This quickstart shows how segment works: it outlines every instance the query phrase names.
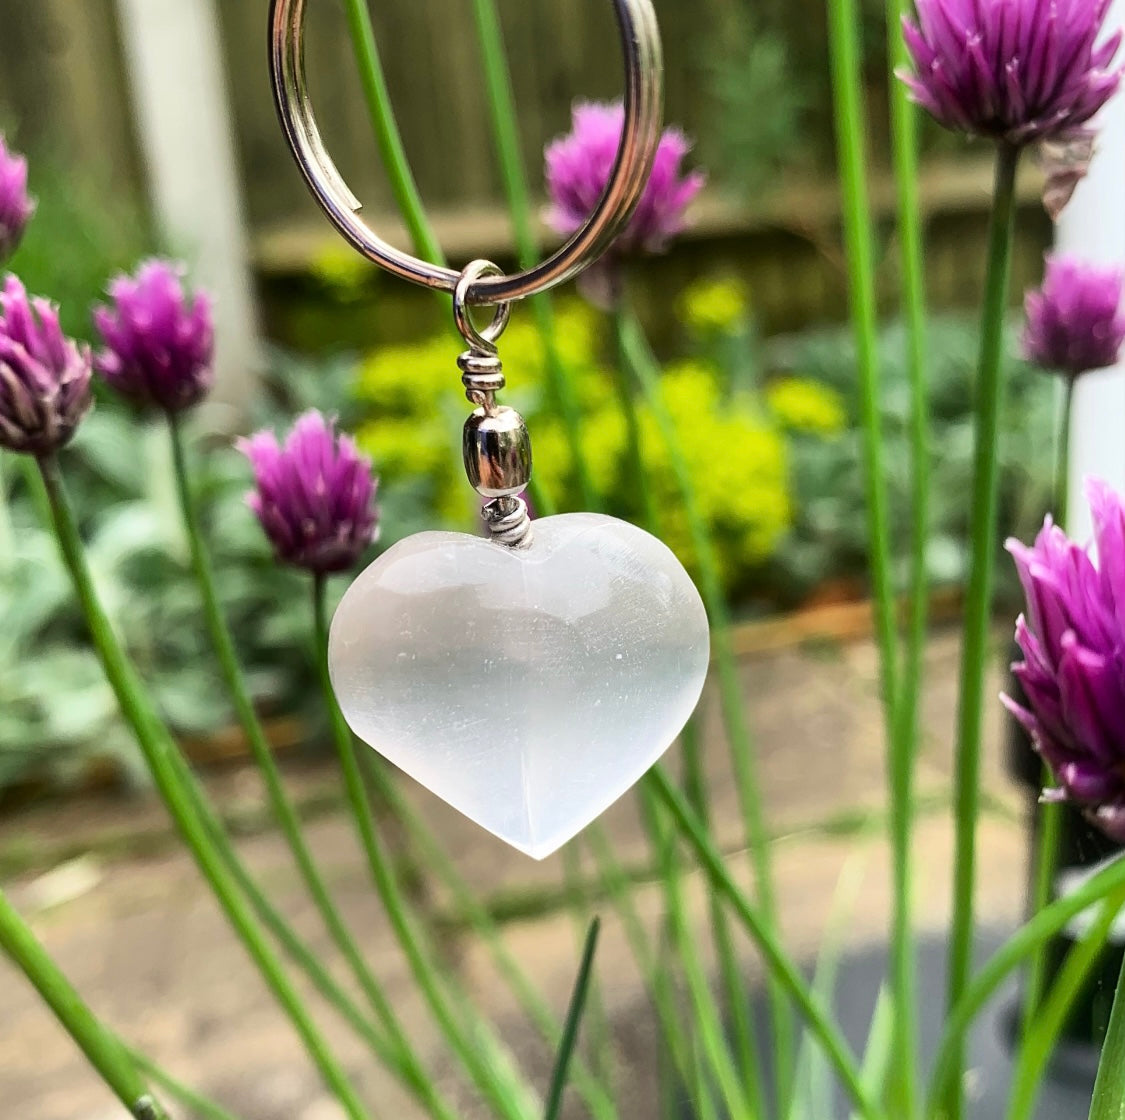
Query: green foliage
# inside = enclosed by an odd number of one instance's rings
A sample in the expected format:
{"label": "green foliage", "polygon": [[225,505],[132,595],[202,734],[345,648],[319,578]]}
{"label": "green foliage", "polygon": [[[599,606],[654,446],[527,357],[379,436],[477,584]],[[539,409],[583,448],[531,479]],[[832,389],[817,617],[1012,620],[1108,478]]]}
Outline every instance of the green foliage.
{"label": "green foliage", "polygon": [[316,255],[311,263],[311,276],[333,299],[342,304],[355,304],[361,302],[367,294],[373,280],[380,275],[377,268],[357,253],[347,244],[333,240],[327,243]]}
{"label": "green foliage", "polygon": [[842,395],[824,383],[812,379],[795,376],[782,376],[771,381],[766,390],[766,399],[770,410],[778,423],[789,433],[833,437],[840,434],[846,427],[848,420]]}
{"label": "green foliage", "polygon": [[[174,731],[185,736],[207,735],[231,724],[232,715],[204,627],[175,494],[168,439],[163,423],[148,425],[115,400],[101,400],[62,457],[63,470],[82,522],[90,566],[101,596],[121,636]],[[52,534],[45,526],[35,503],[35,480],[8,454],[3,463],[14,547],[0,573],[0,790],[21,779],[37,776],[64,783],[81,777],[92,759],[108,760],[126,775],[140,774],[133,744],[91,648]],[[265,712],[303,710],[304,699],[314,694],[315,668],[308,640],[310,616],[300,608],[308,594],[300,575],[278,567],[243,497],[250,486],[250,467],[227,440],[196,453],[192,467],[223,606],[232,624],[255,697]],[[327,403],[353,375],[352,364],[318,364],[316,368],[277,357],[269,392],[258,408],[255,423],[287,428],[296,410]]]}
{"label": "green foliage", "polygon": [[[697,345],[698,356],[668,367],[662,387],[699,486],[698,501],[713,533],[728,587],[738,588],[747,572],[771,557],[790,525],[786,438],[757,393],[732,390],[723,367]],[[473,526],[476,507],[456,453],[466,406],[447,335],[414,345],[380,348],[361,363],[355,396],[370,413],[359,429],[359,441],[381,472],[384,494],[395,495],[405,487],[428,504],[428,514],[460,529]],[[638,518],[642,511],[641,496],[632,477],[626,421],[618,399],[605,325],[584,305],[573,301],[558,310],[558,338],[582,411],[582,449],[602,507],[617,516]],[[528,317],[517,318],[504,337],[503,354],[511,385],[505,398],[527,417],[534,434],[535,473],[562,508],[579,508],[572,455],[559,411],[550,397],[540,335]],[[691,569],[695,562],[672,468],[654,420],[643,405],[639,407],[642,451],[647,481],[661,511],[663,536]],[[727,289],[712,300],[727,318],[696,298],[697,325],[706,324],[711,343],[743,327],[743,307]],[[716,440],[740,448],[739,455],[714,458]]]}
{"label": "green foliage", "polygon": [[[0,452],[0,546],[0,790],[31,773],[47,774],[64,781],[80,776],[93,744],[99,757],[113,760],[129,774],[135,769],[132,741],[120,723],[117,706],[86,638],[53,537],[39,516],[33,466]],[[76,492],[87,515],[92,564],[101,587],[116,605],[123,630],[135,637],[138,650],[153,649],[153,634],[162,634],[161,646],[179,641],[179,632],[144,628],[168,624],[152,617],[162,605],[141,596],[147,588],[163,585],[162,558],[170,540],[167,519],[142,487],[159,475],[138,465],[139,433],[123,414],[102,402],[84,425],[68,455]],[[143,217],[122,197],[108,197],[91,182],[79,179],[48,158],[31,162],[30,188],[37,201],[37,213],[7,268],[20,275],[30,290],[58,302],[65,331],[88,340],[93,333],[89,310],[114,272],[131,266],[148,245]],[[161,672],[158,683],[171,711],[191,714],[184,724],[189,730],[202,730],[206,714],[214,711],[212,696],[188,675]]]}
{"label": "green foliage", "polygon": [[[826,329],[760,343],[753,328],[750,297],[739,281],[725,276],[704,278],[686,289],[676,304],[684,327],[684,355],[666,364],[662,390],[679,429],[700,506],[716,544],[726,591],[739,599],[777,606],[797,604],[826,580],[864,581],[868,556],[862,455],[855,411],[855,353],[846,329]],[[447,335],[412,344],[379,348],[361,361],[353,395],[361,446],[373,457],[383,479],[381,492],[401,525],[385,517],[392,539],[437,519],[455,528],[472,528],[476,507],[455,453],[466,408]],[[972,327],[954,318],[933,322],[929,342],[935,489],[928,561],[935,584],[956,584],[965,577],[968,514],[964,498],[971,471],[973,374],[976,342]],[[628,428],[618,399],[604,325],[590,308],[573,301],[559,308],[558,336],[581,405],[583,450],[601,506],[615,515],[637,519],[644,508],[628,463]],[[1046,509],[1050,485],[1049,448],[1053,433],[1054,399],[1051,382],[1014,359],[1005,372],[1010,387],[1001,494],[1007,523],[1026,533]],[[540,337],[527,316],[516,318],[504,339],[503,353],[511,384],[505,398],[527,416],[533,432],[536,475],[563,509],[578,508],[571,447],[548,388]],[[883,378],[882,412],[899,586],[905,587],[910,523],[909,390],[902,328],[891,325],[880,338]],[[646,408],[639,406],[642,452],[649,488],[660,512],[662,536],[691,570],[696,565],[664,445]],[[1016,591],[1005,559],[1001,559],[1002,590]],[[735,454],[714,455],[716,445],[735,449]]]}
{"label": "green foliage", "polygon": [[139,257],[152,249],[144,218],[127,199],[101,191],[94,183],[75,179],[74,174],[53,168],[49,161],[36,160],[31,163],[29,187],[38,204],[35,218],[29,225],[23,241],[7,267],[22,277],[29,291],[47,296],[59,305],[64,329],[73,336],[89,339],[93,334],[88,308],[103,295],[108,278],[115,272],[132,268]]}
{"label": "green foliage", "polygon": [[[860,438],[852,416],[847,429],[834,439],[794,439],[792,484],[796,514],[793,532],[776,558],[777,596],[784,601],[799,597],[827,577],[862,577],[866,571],[868,549]],[[972,413],[977,342],[973,326],[956,318],[935,318],[928,331],[933,483],[928,561],[931,580],[938,584],[960,584],[968,572],[968,496],[972,467],[973,426]],[[1052,447],[1055,424],[1055,386],[1048,378],[1014,358],[1005,362],[1006,406],[1001,447],[1001,522],[1010,532],[1027,536],[1041,519],[1050,502]],[[891,505],[891,536],[896,558],[896,585],[905,587],[910,526],[909,423],[910,392],[902,327],[885,328],[880,339],[881,408],[887,479]],[[776,339],[766,349],[765,360],[772,369],[798,371],[850,401],[854,395],[855,359],[850,333],[841,328]],[[1000,556],[1000,595],[1016,595],[1017,589],[1007,556]],[[1016,353],[1014,336],[1005,351]]]}
{"label": "green foliage", "polygon": [[678,310],[684,325],[696,336],[703,338],[736,334],[747,324],[751,309],[748,291],[738,278],[729,276],[703,277],[687,287],[678,300]]}
{"label": "green foliage", "polygon": [[[867,552],[861,453],[853,414],[855,354],[845,331],[832,329],[760,343],[752,324],[750,296],[738,281],[721,275],[694,283],[680,297],[682,353],[665,364],[662,385],[714,544],[726,590],[745,604],[795,605],[826,580],[865,578]],[[81,517],[96,581],[123,637],[177,733],[200,736],[232,720],[204,632],[173,487],[166,432],[104,399],[64,455],[64,468]],[[52,539],[37,510],[34,488],[9,456],[5,461],[12,543],[0,574],[0,788],[36,772],[64,781],[78,775],[92,754],[133,773],[134,749],[88,644]],[[382,547],[436,522],[473,532],[477,506],[456,454],[466,407],[448,334],[413,343],[380,347],[361,359],[310,360],[275,354],[264,394],[247,426],[287,427],[294,415],[312,406],[340,416],[381,471]],[[313,680],[300,576],[275,566],[259,527],[243,503],[251,471],[225,440],[200,450],[193,467],[221,595],[259,703],[265,711],[299,707]],[[932,324],[930,340],[935,479],[930,569],[935,582],[956,583],[965,575],[974,339],[967,325],[947,319]],[[572,300],[557,309],[559,348],[580,400],[583,449],[601,506],[617,516],[638,519],[644,504],[634,477],[607,326],[587,305]],[[1011,387],[1002,486],[1006,524],[1027,532],[1046,506],[1054,403],[1050,382],[1014,360],[1006,374]],[[579,508],[571,448],[549,389],[540,336],[529,316],[516,316],[502,348],[511,383],[505,398],[527,416],[534,434],[536,473],[561,508]],[[899,582],[904,582],[909,510],[907,382],[901,329],[892,326],[882,336],[884,383],[882,408]],[[665,540],[692,570],[697,566],[671,465],[653,416],[637,406],[645,476]]]}
{"label": "green foliage", "polygon": [[755,192],[771,185],[779,173],[792,164],[794,156],[807,157],[798,147],[812,95],[792,61],[790,47],[785,36],[737,7],[724,13],[721,29],[708,46],[705,61],[708,91],[714,107],[704,145],[704,159],[723,179],[743,190]]}
{"label": "green foliage", "polygon": [[[721,371],[703,362],[691,361],[665,368],[661,393],[676,425],[679,444],[693,480],[697,505],[708,525],[724,583],[731,592],[746,591],[747,581],[775,552],[791,527],[792,507],[788,488],[789,458],[786,438],[756,395],[745,392],[724,395]],[[644,409],[641,414],[643,458],[650,485],[656,498],[662,537],[693,572],[698,570],[689,527],[669,456],[654,418]],[[736,454],[716,454],[716,448],[738,449]]]}
{"label": "green foliage", "polygon": [[128,741],[119,728],[116,705],[92,651],[74,648],[74,636],[68,615],[69,585],[62,570],[53,537],[16,522],[13,552],[6,559],[7,569],[0,581],[7,592],[0,601],[0,790],[33,771],[49,771],[62,780],[70,777],[84,756],[82,749],[93,739],[99,740],[107,757],[128,753]]}

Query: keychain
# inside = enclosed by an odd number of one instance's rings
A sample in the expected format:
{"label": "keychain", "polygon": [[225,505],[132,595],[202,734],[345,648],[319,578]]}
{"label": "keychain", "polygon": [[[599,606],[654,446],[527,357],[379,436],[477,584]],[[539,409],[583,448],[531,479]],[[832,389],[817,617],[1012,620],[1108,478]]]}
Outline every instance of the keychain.
{"label": "keychain", "polygon": [[[469,348],[456,360],[472,411],[465,424],[462,450],[468,480],[483,498],[487,537],[444,531],[423,532],[396,543],[366,569],[345,593],[330,627],[329,662],[333,686],[347,722],[360,739],[476,823],[535,859],[552,854],[627,791],[669,748],[697,705],[709,663],[709,630],[703,603],[684,568],[662,541],[626,522],[596,513],[571,513],[531,521],[523,494],[532,474],[531,440],[522,416],[495,399],[506,383],[498,346],[514,301],[569,281],[606,251],[642,197],[662,128],[662,67],[658,28],[649,0],[613,0],[625,55],[625,119],[617,161],[604,195],[586,225],[546,261],[510,277],[488,261],[473,261],[461,273],[416,259],[383,242],[359,217],[360,204],[343,181],[324,147],[307,92],[303,58],[304,0],[272,0],[271,69],[280,120],[308,186],[335,227],[363,256],[405,280],[452,293],[455,324]],[[469,310],[484,304],[495,308],[491,324],[478,331]]]}

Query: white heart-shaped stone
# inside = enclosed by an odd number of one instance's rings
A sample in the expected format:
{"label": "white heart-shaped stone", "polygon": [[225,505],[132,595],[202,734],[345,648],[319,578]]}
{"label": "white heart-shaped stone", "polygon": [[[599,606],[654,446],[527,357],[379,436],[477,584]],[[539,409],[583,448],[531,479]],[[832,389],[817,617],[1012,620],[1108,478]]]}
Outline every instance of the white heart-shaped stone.
{"label": "white heart-shaped stone", "polygon": [[704,606],[687,573],[665,544],[635,526],[606,516],[582,513],[536,520],[530,547],[514,550],[484,538],[448,532],[426,532],[400,541],[365,570],[347,591],[332,622],[329,656],[333,685],[347,721],[361,739],[479,825],[536,859],[548,856],[604,811],[653,765],[677,736],[698,702],[709,662],[709,632]]}

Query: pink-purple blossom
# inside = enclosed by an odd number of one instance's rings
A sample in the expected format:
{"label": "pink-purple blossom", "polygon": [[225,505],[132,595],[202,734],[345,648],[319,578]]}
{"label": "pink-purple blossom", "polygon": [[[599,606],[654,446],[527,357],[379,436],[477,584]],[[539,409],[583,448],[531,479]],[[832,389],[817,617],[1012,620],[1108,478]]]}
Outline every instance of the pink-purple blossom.
{"label": "pink-purple blossom", "polygon": [[1119,86],[1123,70],[1113,65],[1121,39],[1120,31],[1102,40],[1102,31],[1111,0],[916,0],[917,21],[904,20],[904,35],[915,69],[900,74],[917,102],[947,128],[1020,145],[1040,140],[1068,140],[1086,133],[1088,124]]}
{"label": "pink-purple blossom", "polygon": [[1103,267],[1069,256],[1058,255],[1048,258],[1043,286],[1027,294],[1025,302],[1027,322],[1023,340],[1024,353],[1028,360],[1041,367],[1073,378],[1087,372],[1115,366],[1120,359],[1125,338],[1125,305],[1123,301],[1125,271],[1118,267]]}
{"label": "pink-purple blossom", "polygon": [[[545,218],[558,234],[568,236],[580,228],[594,211],[610,179],[624,127],[624,107],[619,103],[577,103],[572,110],[572,131],[550,143],[545,151],[546,181],[551,202]],[[704,186],[706,176],[699,170],[684,173],[683,164],[692,144],[680,129],[666,128],[661,138],[652,172],[639,205],[613,248],[621,252],[641,250],[652,252],[663,251],[672,237],[684,229],[686,208]]]}
{"label": "pink-purple blossom", "polygon": [[1066,801],[1081,809],[1115,841],[1125,842],[1125,502],[1103,481],[1090,479],[1085,486],[1093,517],[1095,558],[1048,519],[1032,547],[1009,541],[1027,598],[1027,615],[1018,619],[1016,635],[1024,660],[1013,667],[1026,698],[1026,708],[1005,696],[1005,704],[1022,723],[1059,784],[1043,793],[1046,800]]}
{"label": "pink-purple blossom", "polygon": [[29,298],[22,282],[9,274],[0,293],[0,447],[41,457],[52,453],[68,443],[91,405],[91,361],[88,348],[66,337],[60,327],[57,308],[46,299]]}
{"label": "pink-purple blossom", "polygon": [[112,305],[96,307],[93,320],[106,346],[96,357],[96,369],[113,389],[136,404],[175,413],[199,403],[213,384],[214,335],[210,299],[204,294],[186,292],[183,281],[185,266],[158,259],[143,262],[135,276],[118,275],[108,287]]}
{"label": "pink-purple blossom", "polygon": [[14,253],[35,210],[35,204],[28,193],[28,166],[25,158],[10,151],[6,145],[4,137],[0,134],[0,265]]}
{"label": "pink-purple blossom", "polygon": [[352,567],[376,536],[378,515],[375,500],[377,481],[368,460],[360,455],[349,436],[337,433],[334,422],[313,409],[298,418],[283,444],[270,431],[261,431],[237,444],[253,466],[256,486],[247,496],[247,503],[257,517],[280,562],[325,575]]}

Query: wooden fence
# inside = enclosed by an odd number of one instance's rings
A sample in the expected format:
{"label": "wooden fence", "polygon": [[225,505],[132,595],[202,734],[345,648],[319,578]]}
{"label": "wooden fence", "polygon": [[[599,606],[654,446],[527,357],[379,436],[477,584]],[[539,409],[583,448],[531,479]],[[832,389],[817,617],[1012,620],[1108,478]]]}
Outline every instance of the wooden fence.
{"label": "wooden fence", "polygon": [[[120,189],[136,184],[137,160],[127,105],[113,0],[0,0],[0,122],[15,126],[18,141],[33,149],[45,144]],[[471,0],[373,0],[372,13],[398,118],[424,199],[437,210],[488,208],[501,200]],[[606,0],[498,0],[519,113],[522,148],[533,182],[538,183],[544,143],[567,128],[571,103],[578,98],[616,98],[621,91],[620,52],[611,6]],[[311,218],[312,210],[278,130],[269,91],[265,59],[266,0],[216,0],[223,29],[223,47],[250,219],[253,230],[282,227]],[[310,0],[308,46],[310,84],[329,146],[346,177],[374,213],[390,206],[373,143],[339,0]],[[667,116],[705,139],[713,116],[702,72],[727,8],[743,0],[655,0],[665,40]],[[761,0],[763,12],[784,11],[795,38],[808,35],[809,15],[819,13],[820,0],[801,0],[789,6]]]}
{"label": "wooden fence", "polygon": [[75,176],[139,200],[140,171],[134,139],[113,0],[0,0],[0,127],[10,132],[12,141],[24,149],[49,158],[54,166],[73,168]]}
{"label": "wooden fence", "polygon": [[[486,207],[502,199],[470,0],[386,0],[371,7],[398,119],[423,198],[437,210]],[[611,99],[622,89],[619,37],[607,0],[498,0],[517,105],[525,164],[538,183],[544,142],[568,128],[570,102],[579,97]],[[257,223],[283,224],[308,209],[288,152],[280,142],[263,66],[263,16],[261,2],[222,4],[227,55],[251,214]],[[338,3],[309,3],[308,63],[311,91],[330,149],[351,186],[374,211],[389,208],[390,199],[376,156],[342,12]],[[667,49],[668,116],[693,128],[707,112],[696,80],[694,52],[705,42],[701,30],[709,0],[658,0]]]}
{"label": "wooden fence", "polygon": [[[484,91],[471,0],[372,0],[372,12],[400,125],[421,191],[451,257],[462,260],[482,252],[504,259],[509,240]],[[0,0],[0,125],[15,126],[15,140],[34,151],[45,147],[80,175],[140,199],[141,170],[126,93],[114,0]],[[843,312],[836,192],[829,174],[816,181],[732,203],[712,195],[699,210],[701,245],[683,247],[680,275],[669,276],[670,285],[716,260],[742,265],[771,324],[784,328]],[[270,275],[300,273],[332,237],[301,183],[274,116],[266,65],[266,0],[216,0],[251,236],[258,267]],[[498,0],[519,112],[522,148],[533,186],[540,183],[543,144],[566,128],[574,98],[616,98],[621,86],[619,51],[611,7],[605,0]],[[381,230],[402,240],[375,150],[339,0],[309,0],[309,82],[331,152]],[[732,10],[751,7],[746,0],[655,0],[663,29],[667,79],[667,116],[707,143],[714,136],[715,116],[707,88],[705,56]],[[930,258],[934,294],[942,305],[971,303],[978,277],[964,275],[964,238],[979,238],[988,194],[986,170],[962,157],[924,185],[934,238]],[[824,83],[823,0],[756,0],[750,10],[789,42],[795,62]],[[1034,275],[1048,229],[1033,218],[1022,244],[1027,275]],[[811,135],[799,143],[820,146],[823,161],[824,135]]]}

